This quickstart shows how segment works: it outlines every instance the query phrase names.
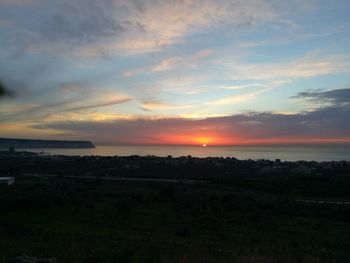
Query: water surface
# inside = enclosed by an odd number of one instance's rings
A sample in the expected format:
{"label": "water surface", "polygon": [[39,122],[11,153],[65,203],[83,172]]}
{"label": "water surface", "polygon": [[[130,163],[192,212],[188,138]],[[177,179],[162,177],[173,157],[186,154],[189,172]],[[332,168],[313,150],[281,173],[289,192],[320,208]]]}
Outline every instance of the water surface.
{"label": "water surface", "polygon": [[138,155],[143,156],[147,155],[164,156],[172,155],[174,157],[185,156],[190,155],[194,157],[235,157],[239,159],[268,159],[273,160],[277,158],[288,161],[305,160],[309,161],[313,160],[318,161],[329,161],[350,160],[350,144],[338,144],[336,145],[312,145],[274,146],[209,146],[205,147],[199,146],[113,146],[97,145],[96,148],[88,149],[26,149],[35,152],[39,152],[43,151],[49,154],[72,155],[89,155],[112,156],[123,156]]}

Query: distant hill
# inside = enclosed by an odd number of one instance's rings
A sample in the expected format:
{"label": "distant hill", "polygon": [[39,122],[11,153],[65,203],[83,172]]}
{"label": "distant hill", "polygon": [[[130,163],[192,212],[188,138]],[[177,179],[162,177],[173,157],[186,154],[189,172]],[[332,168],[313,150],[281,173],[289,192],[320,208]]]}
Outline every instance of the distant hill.
{"label": "distant hill", "polygon": [[9,147],[20,148],[24,149],[27,148],[82,148],[95,148],[95,146],[89,141],[75,141],[53,140],[47,140],[25,139],[4,138],[0,138],[0,149],[8,149]]}

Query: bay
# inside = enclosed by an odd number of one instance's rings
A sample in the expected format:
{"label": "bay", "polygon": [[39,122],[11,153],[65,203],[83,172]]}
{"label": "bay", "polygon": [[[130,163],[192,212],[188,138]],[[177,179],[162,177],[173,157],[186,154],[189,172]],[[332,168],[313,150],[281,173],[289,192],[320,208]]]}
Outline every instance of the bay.
{"label": "bay", "polygon": [[280,145],[238,146],[209,146],[205,147],[201,146],[157,146],[115,145],[97,145],[96,148],[88,149],[26,149],[24,150],[35,152],[44,152],[45,154],[60,155],[85,155],[89,156],[93,155],[106,156],[124,156],[137,155],[144,156],[151,155],[164,157],[170,155],[174,157],[185,156],[191,155],[193,157],[234,157],[241,160],[248,159],[270,159],[268,160],[280,159],[286,161],[295,161],[300,160],[313,161],[331,161],[350,160],[350,144],[327,144],[325,145]]}

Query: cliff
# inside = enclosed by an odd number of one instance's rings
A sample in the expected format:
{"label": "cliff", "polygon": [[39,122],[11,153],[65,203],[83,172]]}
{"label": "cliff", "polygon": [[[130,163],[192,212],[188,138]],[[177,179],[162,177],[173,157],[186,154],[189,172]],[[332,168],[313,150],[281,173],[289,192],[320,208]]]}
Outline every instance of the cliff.
{"label": "cliff", "polygon": [[24,139],[2,138],[0,138],[0,148],[4,149],[8,149],[9,147],[20,148],[24,149],[27,148],[44,148],[42,149],[49,148],[95,148],[95,146],[89,141],[74,141],[52,140],[42,140]]}

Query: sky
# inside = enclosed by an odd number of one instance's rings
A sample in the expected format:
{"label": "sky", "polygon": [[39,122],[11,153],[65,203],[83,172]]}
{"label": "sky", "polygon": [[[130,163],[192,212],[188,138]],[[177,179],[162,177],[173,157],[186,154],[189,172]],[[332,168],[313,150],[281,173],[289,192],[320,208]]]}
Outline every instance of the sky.
{"label": "sky", "polygon": [[0,137],[75,140],[90,140],[97,144],[132,144],[225,145],[248,144],[350,143],[350,0],[107,0],[0,0],[0,80],[9,92],[0,98]]}

